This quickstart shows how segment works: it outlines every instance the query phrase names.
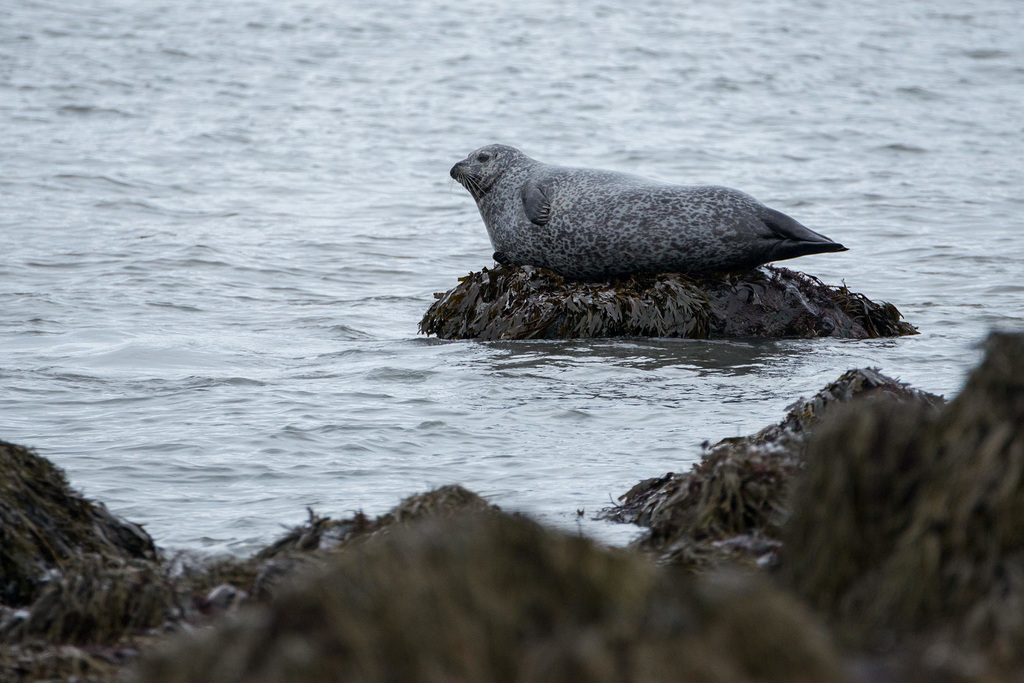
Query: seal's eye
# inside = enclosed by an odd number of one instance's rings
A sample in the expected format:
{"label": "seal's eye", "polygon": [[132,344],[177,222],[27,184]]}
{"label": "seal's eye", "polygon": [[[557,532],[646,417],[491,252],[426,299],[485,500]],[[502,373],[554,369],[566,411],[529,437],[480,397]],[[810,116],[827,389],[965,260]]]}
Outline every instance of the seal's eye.
{"label": "seal's eye", "polygon": [[489,153],[483,152],[477,155],[477,161],[482,162],[486,162],[490,160],[491,156]]}

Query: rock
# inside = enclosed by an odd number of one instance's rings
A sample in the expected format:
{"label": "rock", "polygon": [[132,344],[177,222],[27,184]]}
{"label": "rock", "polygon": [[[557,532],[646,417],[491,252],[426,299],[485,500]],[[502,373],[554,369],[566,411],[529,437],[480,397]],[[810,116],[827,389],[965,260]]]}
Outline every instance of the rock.
{"label": "rock", "polygon": [[785,420],[748,437],[724,439],[706,451],[689,472],[645,480],[620,497],[621,505],[601,511],[600,518],[646,526],[650,530],[635,543],[642,549],[659,553],[664,561],[693,568],[719,564],[726,560],[772,565],[783,525],[789,517],[788,496],[793,480],[804,469],[807,437],[814,426],[836,406],[860,397],[885,395],[931,408],[942,404],[943,398],[915,390],[871,368],[849,371],[808,400],[801,399],[789,407]]}
{"label": "rock", "polygon": [[627,336],[707,338],[738,337],[833,337],[858,339],[916,334],[914,326],[902,321],[899,311],[889,303],[877,304],[843,286],[831,286],[803,273],[770,266],[747,272],[694,277],[677,274],[642,274],[601,282],[570,281],[546,269],[503,265],[467,275],[452,289],[437,298],[420,322],[419,331],[447,339],[509,340],[516,339],[558,339]]}
{"label": "rock", "polygon": [[806,474],[794,491],[791,518],[783,531],[782,576],[815,607],[834,619],[849,644],[876,652],[891,652],[894,646],[901,648],[895,681],[930,676],[935,680],[1018,680],[1024,664],[1024,334],[994,334],[988,339],[986,356],[957,397],[936,413],[919,405],[882,401],[854,404],[830,417],[809,440]]}
{"label": "rock", "polygon": [[748,577],[720,577],[715,580],[684,579],[633,554],[602,548],[586,539],[551,531],[518,516],[494,515],[425,520],[376,536],[331,557],[323,569],[277,594],[269,603],[251,605],[204,633],[184,634],[140,659],[133,680],[149,683],[311,681],[678,681],[843,681],[832,646],[803,609],[781,592]]}

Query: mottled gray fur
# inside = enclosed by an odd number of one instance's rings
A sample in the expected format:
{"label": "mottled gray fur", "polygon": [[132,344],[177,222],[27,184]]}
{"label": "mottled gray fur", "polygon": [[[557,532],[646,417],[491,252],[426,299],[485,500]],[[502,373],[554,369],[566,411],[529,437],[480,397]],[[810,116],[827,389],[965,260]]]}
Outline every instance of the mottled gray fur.
{"label": "mottled gray fur", "polygon": [[598,279],[642,271],[700,273],[754,268],[766,262],[822,252],[844,251],[846,247],[808,229],[784,214],[767,207],[743,192],[719,186],[682,186],[617,172],[547,165],[530,158],[517,149],[503,145],[488,145],[477,150],[451,168],[451,176],[471,192],[481,213],[497,258],[501,262],[546,267],[573,279]]}

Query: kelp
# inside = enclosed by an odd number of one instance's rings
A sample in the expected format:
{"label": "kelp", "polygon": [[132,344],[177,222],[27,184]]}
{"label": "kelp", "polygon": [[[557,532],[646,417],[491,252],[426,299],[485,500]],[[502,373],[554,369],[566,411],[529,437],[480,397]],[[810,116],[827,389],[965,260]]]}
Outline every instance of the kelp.
{"label": "kelp", "polygon": [[436,300],[420,321],[419,331],[446,339],[508,340],[519,339],[560,339],[627,336],[702,338],[743,337],[812,337],[871,338],[915,334],[917,329],[902,320],[899,311],[892,304],[872,302],[864,296],[795,271],[770,266],[751,271],[693,277],[680,274],[639,274],[599,282],[571,281],[543,268],[502,265],[459,278],[459,283],[448,292],[435,294]]}
{"label": "kelp", "polygon": [[710,581],[685,580],[630,553],[603,548],[587,539],[548,530],[521,517],[496,514],[419,521],[333,555],[321,572],[201,634],[184,634],[140,659],[132,680],[150,683],[203,682],[434,681],[592,681],[607,682],[699,680],[710,682],[844,680],[833,650],[820,630],[797,603],[764,583],[740,577]]}
{"label": "kelp", "polygon": [[770,563],[779,547],[782,529],[789,516],[789,493],[795,477],[804,469],[807,436],[827,412],[857,397],[885,396],[931,408],[942,403],[942,398],[916,390],[873,369],[858,369],[847,372],[809,399],[801,399],[789,407],[786,419],[751,436],[725,439],[707,449],[697,464],[684,474],[671,473],[643,481],[619,498],[620,504],[599,513],[603,519],[639,524],[650,529],[636,543],[637,547],[658,553],[664,561],[692,568],[702,568],[730,561]]}
{"label": "kelp", "polygon": [[783,573],[788,583],[815,607],[833,618],[850,643],[876,650],[924,642],[922,658],[907,658],[908,666],[937,661],[958,676],[986,670],[997,672],[1024,666],[1024,335],[1003,333],[990,336],[984,361],[969,377],[962,392],[937,414],[909,405],[880,402],[853,406],[828,420],[809,441],[807,474],[795,492],[791,518],[784,531]]}
{"label": "kelp", "polygon": [[152,540],[142,527],[115,517],[102,504],[87,499],[70,487],[63,472],[50,461],[21,446],[0,441],[0,602],[0,681],[68,680],[109,681],[115,676],[122,640],[158,626],[182,613],[181,595],[166,574]]}

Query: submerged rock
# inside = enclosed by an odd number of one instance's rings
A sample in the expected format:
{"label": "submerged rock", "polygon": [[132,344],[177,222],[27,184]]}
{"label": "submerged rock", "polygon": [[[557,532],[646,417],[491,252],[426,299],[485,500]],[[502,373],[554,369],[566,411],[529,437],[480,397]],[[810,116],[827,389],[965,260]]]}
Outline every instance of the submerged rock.
{"label": "submerged rock", "polygon": [[152,683],[310,681],[678,681],[833,681],[844,680],[829,642],[797,603],[763,583],[735,577],[716,581],[683,579],[632,554],[603,548],[586,539],[551,531],[520,517],[496,514],[451,520],[428,520],[380,536],[333,556],[320,573],[278,594],[271,602],[252,606],[208,631],[180,636],[139,661],[134,680]]}
{"label": "submerged rock", "polygon": [[893,304],[873,302],[845,287],[831,286],[801,272],[770,266],[751,271],[695,277],[678,274],[640,274],[604,282],[573,282],[545,269],[504,265],[467,275],[452,289],[440,295],[420,322],[419,331],[447,339],[511,340],[516,339],[559,339],[628,336],[706,338],[739,337],[831,337],[860,339],[915,334],[917,329],[901,320],[901,315]]}
{"label": "submerged rock", "polygon": [[913,405],[881,401],[853,406],[832,416],[809,441],[806,476],[795,490],[791,519],[784,530],[783,576],[817,609],[832,617],[851,644],[889,652],[895,643],[920,655],[902,657],[900,680],[931,668],[950,679],[1018,680],[1024,663],[1024,334],[994,334],[988,340],[985,360],[970,376],[961,394],[937,413]]}
{"label": "submerged rock", "polygon": [[788,494],[795,477],[805,466],[807,434],[833,407],[859,397],[884,395],[930,408],[942,404],[941,397],[915,390],[871,368],[849,371],[809,399],[794,402],[784,420],[748,437],[724,439],[707,450],[689,472],[681,474],[671,473],[641,482],[619,498],[621,505],[600,512],[600,518],[646,526],[650,530],[635,543],[640,547],[660,554],[663,560],[690,567],[703,567],[727,560],[773,562],[783,526],[789,516]]}

